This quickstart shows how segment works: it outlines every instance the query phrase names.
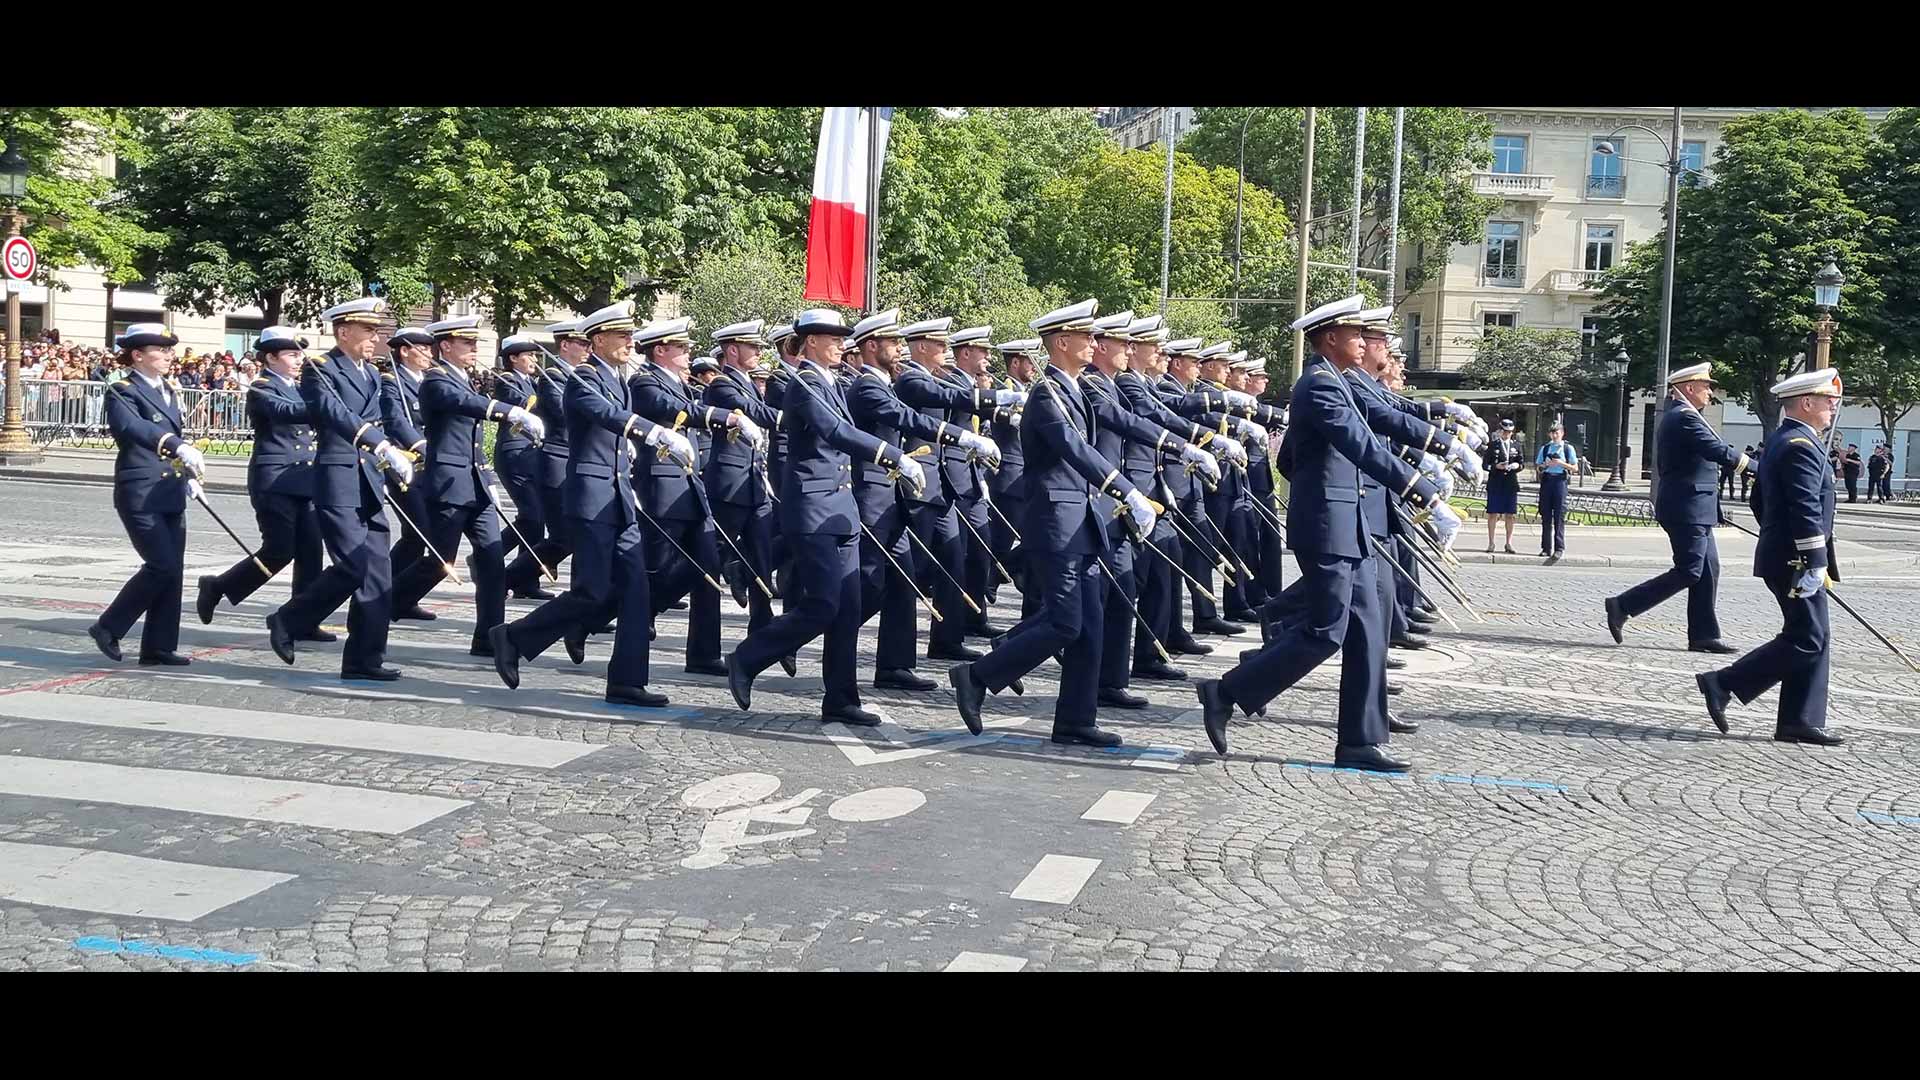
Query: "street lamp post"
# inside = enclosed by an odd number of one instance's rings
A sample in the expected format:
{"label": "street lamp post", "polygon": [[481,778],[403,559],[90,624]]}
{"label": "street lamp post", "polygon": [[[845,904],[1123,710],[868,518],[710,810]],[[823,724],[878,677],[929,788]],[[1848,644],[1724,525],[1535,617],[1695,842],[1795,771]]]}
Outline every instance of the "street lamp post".
{"label": "street lamp post", "polygon": [[[23,421],[23,400],[20,296],[17,283],[9,282],[6,305],[6,340],[4,362],[5,386],[4,416],[0,423],[0,464],[30,464],[42,459],[33,447]],[[0,154],[0,200],[5,200],[6,234],[9,239],[22,235],[25,221],[18,207],[26,192],[29,165],[10,137],[6,152]]]}
{"label": "street lamp post", "polygon": [[1821,313],[1816,325],[1816,346],[1813,357],[1808,360],[1808,371],[1823,369],[1829,366],[1831,340],[1835,323],[1830,312],[1838,305],[1840,291],[1846,279],[1830,257],[1827,264],[1815,277],[1813,282],[1816,305]]}
{"label": "street lamp post", "polygon": [[1612,359],[1611,366],[1618,383],[1617,404],[1617,435],[1616,458],[1612,473],[1601,489],[1604,493],[1625,491],[1624,475],[1627,441],[1626,406],[1626,380],[1631,358],[1621,349]]}
{"label": "street lamp post", "polygon": [[1234,266],[1233,317],[1236,330],[1239,330],[1240,302],[1240,288],[1242,257],[1242,220],[1246,142],[1250,121],[1260,108],[1254,107],[1249,109],[1242,123],[1239,140],[1238,165],[1238,177],[1236,185],[1236,202],[1234,236]]}

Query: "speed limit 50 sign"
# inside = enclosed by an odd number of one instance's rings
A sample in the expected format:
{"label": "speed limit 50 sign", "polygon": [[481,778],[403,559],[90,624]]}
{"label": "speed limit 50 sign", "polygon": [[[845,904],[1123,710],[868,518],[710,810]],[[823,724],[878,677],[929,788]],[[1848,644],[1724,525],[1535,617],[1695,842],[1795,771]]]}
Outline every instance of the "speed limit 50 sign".
{"label": "speed limit 50 sign", "polygon": [[37,252],[29,240],[17,236],[7,239],[4,246],[3,259],[6,277],[14,281],[25,281],[31,278],[37,267]]}

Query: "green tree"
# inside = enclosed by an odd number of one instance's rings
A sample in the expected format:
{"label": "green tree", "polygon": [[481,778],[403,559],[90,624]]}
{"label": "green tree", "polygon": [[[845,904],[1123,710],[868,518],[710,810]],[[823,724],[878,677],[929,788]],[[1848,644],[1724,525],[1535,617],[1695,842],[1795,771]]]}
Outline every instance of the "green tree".
{"label": "green tree", "polygon": [[[1711,183],[1680,190],[1670,368],[1711,360],[1731,396],[1751,408],[1769,435],[1777,422],[1777,405],[1768,388],[1793,370],[1795,355],[1804,352],[1817,313],[1811,301],[1811,280],[1829,257],[1837,260],[1849,277],[1836,316],[1835,354],[1846,358],[1872,346],[1868,314],[1885,302],[1873,261],[1875,239],[1871,215],[1854,196],[1865,188],[1873,134],[1862,112],[1844,109],[1817,115],[1791,110],[1752,115],[1729,123],[1713,164]],[[1656,353],[1664,233],[1629,248],[1629,257],[1602,278],[1602,311],[1637,361]]]}
{"label": "green tree", "polygon": [[53,271],[89,263],[101,269],[110,283],[123,284],[140,278],[139,257],[160,238],[142,227],[115,199],[112,170],[101,172],[98,166],[104,159],[129,172],[142,160],[144,151],[127,110],[111,108],[31,106],[0,109],[0,146],[16,147],[31,166],[27,191],[21,207],[27,218],[24,234],[33,240],[38,251],[41,281],[54,284]]}
{"label": "green tree", "polygon": [[1871,215],[1872,251],[1868,261],[1880,286],[1884,301],[1859,312],[1879,347],[1858,349],[1848,355],[1843,373],[1848,395],[1868,398],[1879,413],[1881,429],[1890,446],[1896,424],[1920,402],[1920,109],[1908,108],[1892,111],[1877,130],[1868,158],[1868,182],[1860,202]]}
{"label": "green tree", "polygon": [[259,305],[268,324],[309,321],[342,297],[360,296],[370,268],[360,224],[362,200],[352,154],[357,131],[347,112],[333,108],[217,107],[186,110],[144,110],[138,123],[148,163],[123,182],[126,204],[162,238],[142,263],[154,275],[168,305],[208,315],[225,305]]}
{"label": "green tree", "polygon": [[680,291],[681,313],[694,319],[694,335],[699,348],[709,348],[713,331],[736,322],[759,318],[771,325],[789,320],[806,305],[801,296],[804,277],[796,252],[766,235],[749,239],[743,246],[715,253],[699,261]]}
{"label": "green tree", "polygon": [[1920,364],[1912,354],[1896,354],[1890,345],[1861,349],[1849,355],[1842,374],[1846,396],[1855,400],[1864,399],[1876,408],[1879,418],[1879,426],[1889,446],[1893,445],[1895,428],[1920,402]]}
{"label": "green tree", "polygon": [[[1257,185],[1277,195],[1291,221],[1327,218],[1316,225],[1314,242],[1339,249],[1338,262],[1346,262],[1347,217],[1325,218],[1329,214],[1350,209],[1357,110],[1350,108],[1321,108],[1317,115],[1314,191],[1316,205],[1310,215],[1297,206],[1304,146],[1304,109],[1292,107],[1196,109],[1196,123],[1179,145],[1203,163],[1233,170],[1239,165],[1241,126],[1246,123],[1245,163],[1249,189]],[[1404,253],[1424,244],[1425,262],[1402,261],[1408,295],[1444,264],[1453,244],[1476,242],[1499,201],[1473,194],[1471,172],[1491,163],[1491,122],[1480,113],[1453,107],[1409,107],[1404,114],[1399,243]],[[1361,203],[1363,210],[1361,266],[1384,267],[1391,192],[1393,144],[1392,109],[1369,110]]]}
{"label": "green tree", "polygon": [[1475,355],[1461,369],[1462,384],[1475,388],[1520,392],[1556,413],[1584,393],[1586,387],[1604,384],[1612,378],[1603,363],[1587,354],[1578,330],[1501,327],[1487,330],[1475,343]]}
{"label": "green tree", "polygon": [[[950,314],[978,309],[987,291],[991,267],[1012,257],[1006,234],[1011,210],[1002,192],[1002,164],[991,132],[973,115],[949,119],[916,110],[897,113],[890,130],[881,187],[880,257],[883,282],[892,280],[902,299],[891,291],[882,291],[883,306],[901,306],[905,314]],[[901,289],[898,274],[913,278],[914,287]]]}

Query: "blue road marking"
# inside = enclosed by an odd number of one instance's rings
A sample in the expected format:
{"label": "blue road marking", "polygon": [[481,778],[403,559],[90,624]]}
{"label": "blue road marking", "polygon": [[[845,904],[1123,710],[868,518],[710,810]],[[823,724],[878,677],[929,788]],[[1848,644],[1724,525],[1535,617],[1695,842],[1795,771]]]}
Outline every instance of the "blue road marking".
{"label": "blue road marking", "polygon": [[1863,818],[1881,824],[1912,825],[1920,824],[1920,816],[1893,815],[1874,811],[1859,810],[1858,815]]}
{"label": "blue road marking", "polygon": [[221,963],[237,966],[244,966],[260,960],[257,954],[228,952],[221,950],[159,944],[135,940],[127,941],[102,937],[83,937],[74,939],[73,946],[83,951],[155,956],[181,960]]}
{"label": "blue road marking", "polygon": [[1505,787],[1562,792],[1569,790],[1565,785],[1555,784],[1549,782],[1488,777],[1437,774],[1428,778],[1434,782]]}
{"label": "blue road marking", "polygon": [[1365,776],[1371,778],[1401,780],[1408,779],[1407,774],[1386,773],[1349,767],[1292,762],[1286,762],[1284,767],[1319,772],[1342,773]]}

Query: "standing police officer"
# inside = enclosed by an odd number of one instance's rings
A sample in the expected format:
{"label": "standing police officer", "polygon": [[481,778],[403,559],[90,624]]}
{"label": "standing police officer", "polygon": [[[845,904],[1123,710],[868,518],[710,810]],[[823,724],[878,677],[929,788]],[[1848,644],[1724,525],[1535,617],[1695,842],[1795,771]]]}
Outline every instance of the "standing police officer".
{"label": "standing police officer", "polygon": [[381,425],[381,379],[370,363],[376,347],[385,302],[370,296],[338,305],[322,313],[337,340],[335,347],[302,368],[301,391],[318,438],[314,503],[322,538],[333,562],[315,581],[266,618],[270,646],[283,663],[295,662],[294,629],[312,627],[350,598],[347,638],[342,649],[341,678],[392,681],[401,673],[384,665],[392,601],[393,578],[389,555],[389,530],[383,511],[382,463],[404,486],[414,476],[410,458],[390,441]]}
{"label": "standing police officer", "polygon": [[[292,561],[292,591],[297,594],[309,587],[320,572],[322,546],[313,501],[315,454],[319,446],[298,388],[307,342],[291,327],[275,326],[263,329],[255,349],[264,371],[252,381],[246,400],[255,436],[248,467],[248,491],[262,539],[261,548],[220,575],[199,578],[196,610],[202,624],[210,624],[222,596],[235,607]],[[295,635],[297,640],[320,642],[336,641],[333,634],[312,626]]]}
{"label": "standing police officer", "polygon": [[131,325],[120,342],[130,362],[132,376],[109,386],[106,402],[107,425],[118,447],[114,469],[113,504],[143,564],[86,632],[106,657],[118,663],[123,658],[118,643],[136,620],[143,620],[139,664],[183,666],[191,662],[177,653],[186,539],[184,507],[190,488],[205,471],[202,453],[184,439],[178,389],[169,380],[177,339],[160,324]]}
{"label": "standing police officer", "polygon": [[1658,485],[1654,508],[1656,520],[1667,534],[1675,563],[1668,571],[1604,602],[1607,627],[1617,644],[1622,642],[1623,624],[1686,589],[1689,651],[1732,654],[1736,650],[1723,642],[1715,606],[1720,565],[1713,530],[1720,518],[1717,497],[1718,478],[1724,466],[1739,471],[1752,467],[1747,455],[1717,437],[1698,410],[1709,401],[1715,385],[1708,362],[1673,371],[1667,382],[1673,395],[1657,428]]}
{"label": "standing police officer", "polygon": [[1725,711],[1731,697],[1748,704],[1777,683],[1780,687],[1775,736],[1776,741],[1836,746],[1843,739],[1826,731],[1831,640],[1826,585],[1832,578],[1835,486],[1822,435],[1834,421],[1844,386],[1837,370],[1830,368],[1791,377],[1771,387],[1771,394],[1782,401],[1782,422],[1767,442],[1752,505],[1761,524],[1754,560],[1754,575],[1763,579],[1782,609],[1785,624],[1777,636],[1724,668],[1695,676],[1712,719],[1722,733],[1729,731]]}

